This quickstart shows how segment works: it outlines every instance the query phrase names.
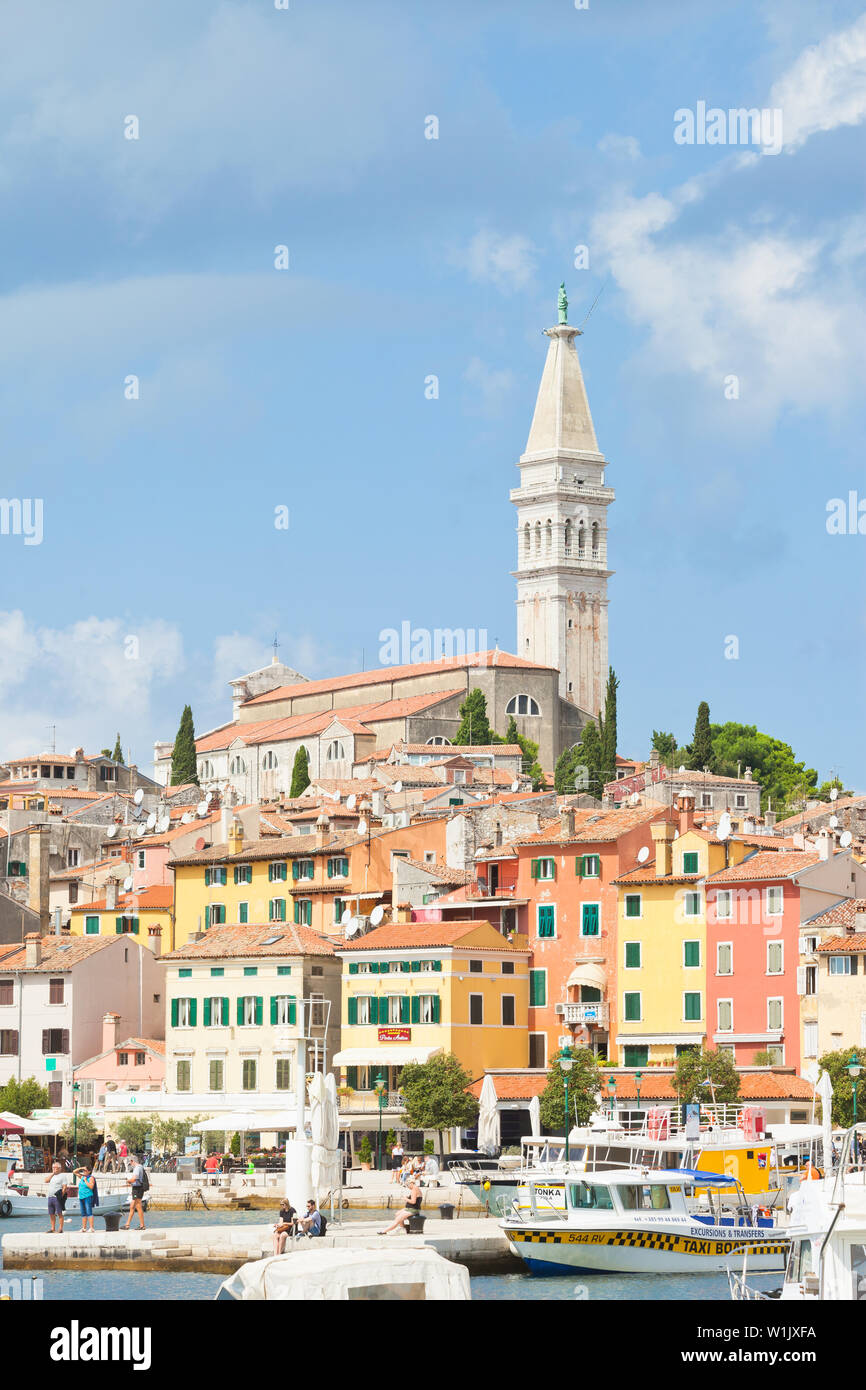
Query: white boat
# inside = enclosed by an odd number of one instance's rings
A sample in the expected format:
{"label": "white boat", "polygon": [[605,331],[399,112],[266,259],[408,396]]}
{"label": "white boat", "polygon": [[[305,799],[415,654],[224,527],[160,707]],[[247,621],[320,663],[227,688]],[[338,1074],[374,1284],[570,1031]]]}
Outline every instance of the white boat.
{"label": "white boat", "polygon": [[[10,1170],[16,1159],[0,1154],[0,1219],[40,1216],[48,1223],[47,1174],[14,1173],[10,1184]],[[122,1214],[129,1208],[130,1188],[117,1180],[111,1181],[107,1175],[97,1174],[99,1202],[93,1211],[95,1217]],[[67,1198],[64,1211],[64,1220],[81,1218],[81,1210],[78,1198]],[[68,1173],[68,1184],[77,1188],[77,1178]]]}
{"label": "white boat", "polygon": [[731,1270],[728,1277],[734,1300],[775,1300],[813,1303],[819,1301],[866,1301],[866,1126],[862,1123],[845,1132],[838,1164],[834,1172],[803,1182],[789,1200],[790,1222],[788,1229],[791,1245],[781,1288],[770,1292],[758,1290],[748,1283],[748,1276],[754,1269],[750,1258],[741,1274]]}
{"label": "white boat", "polygon": [[305,1247],[286,1254],[244,1264],[232,1277],[222,1283],[215,1297],[219,1300],[250,1301],[299,1301],[303,1300],[364,1301],[462,1301],[471,1299],[469,1273],[465,1267],[445,1259],[434,1250],[425,1248],[397,1249],[310,1249]]}
{"label": "white boat", "polygon": [[783,1269],[788,1247],[787,1234],[772,1217],[755,1217],[736,1178],[693,1169],[654,1170],[628,1168],[594,1172],[567,1172],[556,1182],[542,1174],[525,1176],[512,1214],[499,1221],[513,1253],[523,1260],[532,1274],[553,1274],[594,1271],[617,1273],[709,1273],[725,1270],[748,1254],[750,1268],[765,1272]]}

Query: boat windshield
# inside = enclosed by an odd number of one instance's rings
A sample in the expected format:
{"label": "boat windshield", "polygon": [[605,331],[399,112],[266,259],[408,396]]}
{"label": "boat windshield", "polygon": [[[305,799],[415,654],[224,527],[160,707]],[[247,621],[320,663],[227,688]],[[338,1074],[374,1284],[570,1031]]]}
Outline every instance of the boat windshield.
{"label": "boat windshield", "polygon": [[609,1187],[601,1185],[591,1185],[584,1182],[569,1184],[569,1200],[572,1208],[584,1210],[613,1210],[613,1203]]}
{"label": "boat windshield", "polygon": [[790,1283],[800,1283],[805,1276],[813,1272],[813,1254],[812,1241],[808,1239],[802,1239],[793,1243],[791,1248],[786,1275],[786,1280]]}
{"label": "boat windshield", "polygon": [[670,1196],[667,1188],[658,1184],[639,1185],[635,1184],[623,1184],[617,1188],[623,1208],[630,1211],[637,1210],[664,1210],[669,1209],[671,1205]]}

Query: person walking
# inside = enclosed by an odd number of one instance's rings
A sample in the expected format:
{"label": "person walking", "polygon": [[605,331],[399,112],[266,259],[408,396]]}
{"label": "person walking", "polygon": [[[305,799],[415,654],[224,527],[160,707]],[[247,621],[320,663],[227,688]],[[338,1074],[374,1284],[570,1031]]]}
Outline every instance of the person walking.
{"label": "person walking", "polygon": [[78,1197],[82,1221],[81,1232],[89,1230],[93,1234],[93,1203],[96,1180],[92,1165],[88,1163],[87,1167],[80,1167],[74,1170],[74,1174],[78,1179]]}
{"label": "person walking", "polygon": [[107,1153],[107,1148],[105,1142],[103,1141],[99,1148],[96,1162],[94,1165],[94,1171],[104,1170]]}
{"label": "person walking", "polygon": [[49,1176],[46,1179],[48,1194],[48,1211],[51,1233],[55,1233],[55,1222],[59,1219],[58,1233],[63,1233],[67,1177],[59,1161],[54,1160]]}
{"label": "person walking", "polygon": [[400,1179],[400,1171],[403,1161],[404,1149],[398,1137],[391,1151],[392,1183],[397,1183]]}
{"label": "person walking", "polygon": [[121,1139],[118,1151],[118,1156],[121,1161],[123,1170],[127,1170],[128,1149],[125,1140]]}
{"label": "person walking", "polygon": [[145,1229],[143,1202],[145,1187],[147,1181],[144,1167],[139,1156],[133,1155],[133,1165],[131,1175],[127,1178],[127,1183],[131,1188],[131,1197],[128,1221],[123,1229],[129,1230],[134,1215],[137,1211],[141,1230]]}
{"label": "person walking", "polygon": [[106,1161],[105,1172],[113,1172],[117,1171],[117,1147],[113,1138],[109,1138],[105,1141],[106,1155]]}
{"label": "person walking", "polygon": [[406,1223],[410,1217],[416,1214],[420,1210],[422,1199],[422,1191],[414,1175],[411,1181],[404,1208],[398,1212],[391,1226],[378,1232],[379,1235],[387,1235],[402,1226],[406,1230]]}

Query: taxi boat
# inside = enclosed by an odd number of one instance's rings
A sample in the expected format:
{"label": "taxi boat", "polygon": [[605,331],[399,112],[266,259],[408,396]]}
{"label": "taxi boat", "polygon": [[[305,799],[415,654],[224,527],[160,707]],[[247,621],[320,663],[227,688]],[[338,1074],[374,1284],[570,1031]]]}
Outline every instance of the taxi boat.
{"label": "taxi boat", "polygon": [[626,1168],[594,1172],[568,1171],[560,1181],[551,1183],[543,1174],[525,1176],[511,1213],[499,1221],[510,1247],[533,1274],[562,1274],[566,1272],[657,1273],[708,1273],[724,1271],[747,1255],[750,1268],[757,1273],[783,1270],[788,1249],[788,1235],[771,1216],[757,1216],[736,1178],[695,1169],[659,1170]]}

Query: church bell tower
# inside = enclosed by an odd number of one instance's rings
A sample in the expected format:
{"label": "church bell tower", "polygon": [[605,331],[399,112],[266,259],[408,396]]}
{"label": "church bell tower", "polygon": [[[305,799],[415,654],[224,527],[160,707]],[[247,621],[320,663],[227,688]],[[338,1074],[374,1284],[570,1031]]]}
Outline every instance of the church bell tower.
{"label": "church bell tower", "polygon": [[559,324],[544,331],[549,344],[526,449],[519,461],[520,485],[509,493],[518,513],[517,606],[517,656],[559,669],[559,694],[594,718],[603,707],[608,668],[607,563],[607,509],[616,494],[604,484],[606,461],[597,444],[575,342],[581,331],[567,323],[568,304],[563,284],[559,293]]}

